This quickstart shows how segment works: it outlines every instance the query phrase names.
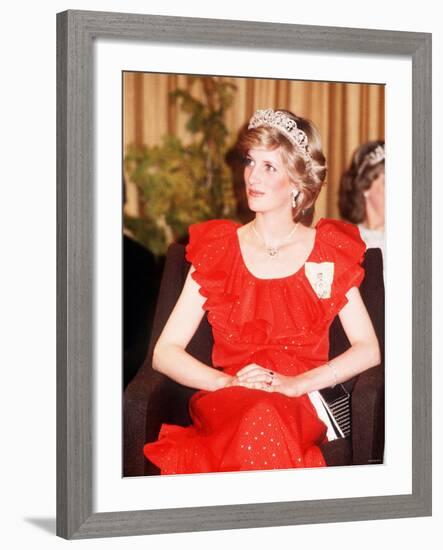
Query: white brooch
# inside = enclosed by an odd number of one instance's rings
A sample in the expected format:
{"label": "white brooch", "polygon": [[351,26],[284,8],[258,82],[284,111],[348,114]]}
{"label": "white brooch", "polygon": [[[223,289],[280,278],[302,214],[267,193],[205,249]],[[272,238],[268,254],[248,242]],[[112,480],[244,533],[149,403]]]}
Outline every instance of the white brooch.
{"label": "white brooch", "polygon": [[314,262],[305,262],[305,274],[317,296],[322,299],[331,298],[331,290],[334,274],[334,262],[328,262],[318,263]]}

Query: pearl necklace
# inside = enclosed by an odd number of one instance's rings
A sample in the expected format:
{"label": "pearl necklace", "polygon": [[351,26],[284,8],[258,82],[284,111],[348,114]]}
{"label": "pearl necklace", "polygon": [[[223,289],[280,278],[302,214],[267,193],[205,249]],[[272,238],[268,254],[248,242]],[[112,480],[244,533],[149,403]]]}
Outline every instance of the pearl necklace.
{"label": "pearl necklace", "polygon": [[251,226],[253,231],[259,240],[263,243],[267,253],[271,258],[275,257],[278,253],[280,248],[282,247],[284,243],[290,239],[299,227],[300,223],[298,222],[288,235],[282,239],[281,243],[277,246],[268,246],[265,241],[263,237],[258,233],[255,227],[255,219]]}

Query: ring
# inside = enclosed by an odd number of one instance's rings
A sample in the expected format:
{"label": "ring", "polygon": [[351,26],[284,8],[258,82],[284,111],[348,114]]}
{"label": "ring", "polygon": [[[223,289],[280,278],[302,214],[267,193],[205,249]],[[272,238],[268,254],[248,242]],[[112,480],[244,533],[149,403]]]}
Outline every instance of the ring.
{"label": "ring", "polygon": [[272,386],[273,381],[274,377],[274,373],[273,371],[269,371],[269,374],[271,377],[270,381],[269,381],[265,383],[269,386]]}

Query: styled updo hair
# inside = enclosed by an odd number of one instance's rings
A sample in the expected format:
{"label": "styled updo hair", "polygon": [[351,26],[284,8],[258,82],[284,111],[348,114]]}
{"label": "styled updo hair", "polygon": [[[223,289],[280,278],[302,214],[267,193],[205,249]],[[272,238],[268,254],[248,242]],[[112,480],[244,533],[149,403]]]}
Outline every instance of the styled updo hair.
{"label": "styled updo hair", "polygon": [[307,147],[295,146],[287,136],[276,128],[265,125],[250,129],[246,128],[240,136],[236,147],[240,155],[245,159],[250,149],[261,148],[272,150],[280,147],[283,162],[288,172],[290,181],[295,184],[300,193],[296,200],[296,206],[293,210],[293,221],[300,221],[305,215],[308,210],[312,208],[325,181],[327,169],[325,156],[322,151],[321,139],[318,131],[310,120],[300,117],[287,110],[281,109],[275,109],[295,121],[298,128],[306,134],[308,141]]}
{"label": "styled updo hair", "polygon": [[343,174],[340,181],[338,204],[340,214],[342,218],[352,223],[357,224],[361,223],[365,220],[366,214],[366,203],[364,194],[371,186],[374,180],[378,178],[381,173],[385,172],[384,140],[373,140],[365,143],[358,147],[354,153],[349,167]]}

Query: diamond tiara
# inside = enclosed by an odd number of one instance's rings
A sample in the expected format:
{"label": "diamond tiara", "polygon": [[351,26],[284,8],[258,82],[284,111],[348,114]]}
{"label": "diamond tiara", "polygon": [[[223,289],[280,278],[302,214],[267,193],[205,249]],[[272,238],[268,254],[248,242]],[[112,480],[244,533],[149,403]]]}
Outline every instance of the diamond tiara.
{"label": "diamond tiara", "polygon": [[251,129],[263,126],[267,126],[275,128],[284,134],[296,147],[301,148],[305,155],[309,156],[308,143],[308,139],[306,134],[303,130],[299,129],[295,121],[284,113],[280,111],[275,111],[271,108],[264,110],[256,110],[249,122],[248,129]]}
{"label": "diamond tiara", "polygon": [[385,159],[385,150],[384,145],[378,145],[376,148],[365,156],[365,164],[366,162],[371,166],[373,166],[377,164]]}

